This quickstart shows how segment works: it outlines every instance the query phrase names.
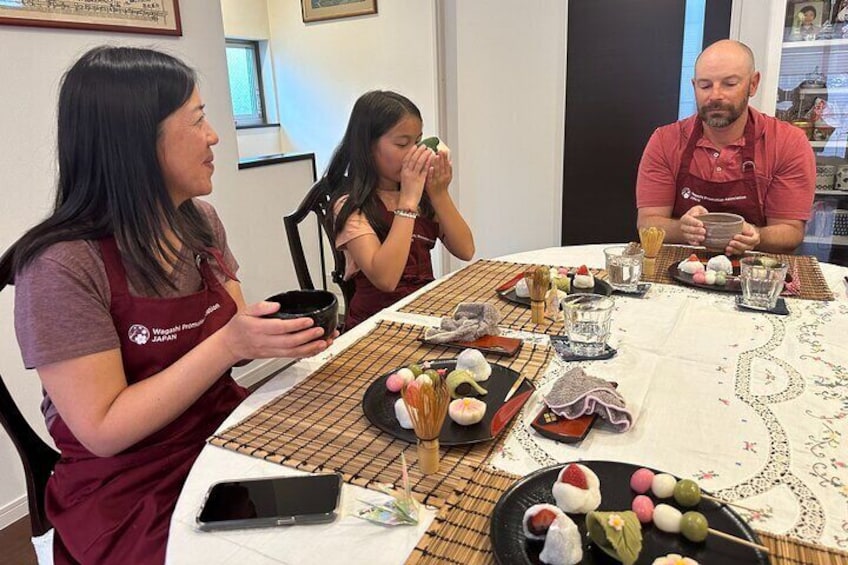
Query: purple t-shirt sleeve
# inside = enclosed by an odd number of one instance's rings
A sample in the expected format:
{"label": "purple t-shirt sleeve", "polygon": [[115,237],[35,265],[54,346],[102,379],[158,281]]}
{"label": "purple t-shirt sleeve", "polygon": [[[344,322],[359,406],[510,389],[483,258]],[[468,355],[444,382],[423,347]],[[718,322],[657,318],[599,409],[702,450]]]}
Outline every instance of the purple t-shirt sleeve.
{"label": "purple t-shirt sleeve", "polygon": [[[237,275],[239,267],[238,263],[230,249],[227,242],[227,238],[225,229],[216,211],[212,205],[202,200],[194,200],[195,204],[198,208],[206,217],[212,229],[216,247],[221,253],[225,265],[230,272]],[[221,282],[226,282],[229,278],[218,266],[214,261],[211,263],[213,271]]]}
{"label": "purple t-shirt sleeve", "polygon": [[109,310],[108,282],[104,289],[101,273],[102,262],[89,244],[79,241],[54,244],[15,277],[15,328],[25,367],[29,369],[90,354],[120,348],[120,343]]}

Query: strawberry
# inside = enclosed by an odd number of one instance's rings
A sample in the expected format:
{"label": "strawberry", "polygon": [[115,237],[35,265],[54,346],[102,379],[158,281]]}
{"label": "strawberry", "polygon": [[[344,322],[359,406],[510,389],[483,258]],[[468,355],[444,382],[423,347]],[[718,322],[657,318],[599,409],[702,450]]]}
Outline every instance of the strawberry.
{"label": "strawberry", "polygon": [[700,261],[699,257],[695,254],[690,254],[690,255],[687,259],[687,261],[694,261],[698,262]]}
{"label": "strawberry", "polygon": [[589,271],[586,265],[581,265],[577,270],[577,274],[580,275],[589,275]]}
{"label": "strawberry", "polygon": [[528,522],[528,531],[533,534],[539,536],[547,535],[546,534],[550,526],[555,520],[557,516],[553,511],[545,508],[538,511],[535,515],[531,516]]}
{"label": "strawberry", "polygon": [[588,489],[588,483],[587,478],[583,470],[577,464],[569,464],[566,468],[561,477],[561,482],[572,485],[576,487],[584,490]]}

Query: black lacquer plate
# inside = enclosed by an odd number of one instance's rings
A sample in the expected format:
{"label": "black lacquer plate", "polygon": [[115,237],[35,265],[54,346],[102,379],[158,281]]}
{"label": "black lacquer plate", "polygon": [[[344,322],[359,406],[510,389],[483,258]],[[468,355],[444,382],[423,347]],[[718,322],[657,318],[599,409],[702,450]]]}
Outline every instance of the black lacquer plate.
{"label": "black lacquer plate", "polygon": [[[516,482],[499,500],[492,514],[490,532],[495,558],[502,565],[540,564],[539,555],[543,547],[543,541],[530,541],[525,538],[522,526],[524,511],[533,504],[546,503],[554,504],[551,488],[564,464],[559,464],[533,473]],[[768,556],[758,550],[711,535],[702,543],[689,542],[682,535],[663,532],[650,524],[642,526],[643,546],[637,564],[650,564],[658,557],[675,553],[692,558],[702,564],[741,565],[766,565],[770,563]],[[636,493],[629,488],[630,477],[639,467],[631,464],[603,461],[579,461],[595,472],[600,480],[602,496],[600,511],[629,510]],[[711,528],[757,543],[761,543],[751,528],[730,508],[702,499],[695,509],[704,514]],[[584,551],[582,564],[614,565],[619,563],[592,544],[586,534],[585,514],[570,514],[581,533]],[[677,506],[672,499],[659,500],[651,495],[655,503],[664,503]]]}
{"label": "black lacquer plate", "polygon": [[[481,422],[470,426],[462,426],[452,421],[448,415],[445,419],[439,438],[440,446],[453,446],[470,444],[492,440],[491,425],[497,411],[503,405],[506,394],[519,376],[518,372],[504,366],[492,363],[492,373],[487,381],[478,384],[488,391],[486,395],[473,397],[485,402],[487,406],[486,414]],[[400,394],[389,391],[386,387],[386,381],[391,374],[397,371],[399,367],[374,380],[364,394],[362,404],[363,411],[370,422],[383,431],[402,440],[412,443],[417,441],[414,430],[401,428],[395,416],[394,405]],[[453,370],[456,365],[455,359],[430,361],[430,368]],[[514,396],[533,389],[533,385],[525,379],[516,392]],[[460,392],[471,390],[468,384],[459,387]]]}
{"label": "black lacquer plate", "polygon": [[[574,289],[572,285],[569,295],[581,292],[585,292],[607,296],[611,296],[613,292],[612,286],[606,281],[595,277],[595,286],[591,291],[588,289]],[[504,291],[496,291],[500,297],[507,301],[525,306],[531,308],[531,301],[529,297],[517,297],[515,291],[514,286]],[[569,274],[569,278],[573,277]]]}

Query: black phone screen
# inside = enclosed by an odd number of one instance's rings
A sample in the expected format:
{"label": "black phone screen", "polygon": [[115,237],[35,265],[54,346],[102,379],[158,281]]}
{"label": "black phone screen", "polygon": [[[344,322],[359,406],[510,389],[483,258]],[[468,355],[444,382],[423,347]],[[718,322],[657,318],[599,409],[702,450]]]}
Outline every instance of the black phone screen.
{"label": "black phone screen", "polygon": [[338,474],[297,476],[216,483],[211,489],[198,519],[202,523],[325,514],[333,512],[337,505],[342,480]]}

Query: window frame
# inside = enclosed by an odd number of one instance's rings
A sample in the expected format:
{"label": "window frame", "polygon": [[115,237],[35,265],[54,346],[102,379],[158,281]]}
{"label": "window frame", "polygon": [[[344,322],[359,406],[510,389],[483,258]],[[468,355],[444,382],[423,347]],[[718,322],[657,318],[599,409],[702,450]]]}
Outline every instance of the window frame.
{"label": "window frame", "polygon": [[[227,37],[225,40],[225,48],[235,47],[233,48],[251,49],[253,53],[254,70],[256,78],[255,86],[256,90],[256,100],[259,105],[259,117],[252,116],[248,118],[239,119],[239,116],[235,114],[235,108],[232,108],[235,126],[237,130],[274,125],[269,123],[268,118],[267,105],[262,73],[262,64],[260,52],[260,42],[255,40],[240,39]],[[227,67],[228,77],[228,88],[229,86],[229,66]]]}

